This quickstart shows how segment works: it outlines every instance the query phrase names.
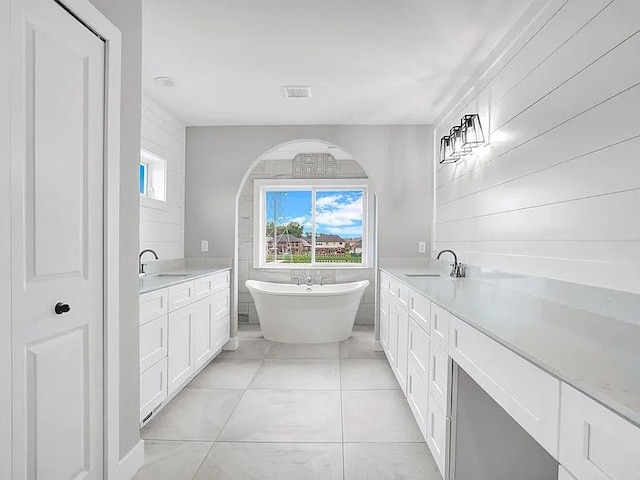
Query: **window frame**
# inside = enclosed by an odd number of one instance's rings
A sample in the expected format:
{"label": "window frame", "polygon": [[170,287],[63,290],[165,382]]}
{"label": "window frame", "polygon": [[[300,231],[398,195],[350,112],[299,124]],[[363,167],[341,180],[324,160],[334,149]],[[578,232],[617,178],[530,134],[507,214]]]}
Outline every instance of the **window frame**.
{"label": "window frame", "polygon": [[145,193],[140,193],[140,202],[142,206],[159,209],[167,209],[168,201],[168,194],[167,190],[168,184],[168,174],[169,176],[167,160],[141,147],[140,152],[140,165],[146,166],[146,172]]}
{"label": "window frame", "polygon": [[[374,212],[374,198],[370,181],[366,179],[255,179],[254,184],[254,199],[253,204],[254,221],[253,244],[253,269],[361,269],[372,268],[373,264],[374,236],[373,216]],[[317,191],[334,191],[363,190],[362,240],[363,255],[361,263],[328,263],[318,262],[294,264],[293,263],[273,264],[266,263],[266,257],[264,253],[266,249],[266,214],[265,200],[267,191],[296,191],[312,191],[311,211],[312,221],[314,226],[312,230],[312,258],[314,258],[315,250],[315,218],[316,214],[315,199]]]}

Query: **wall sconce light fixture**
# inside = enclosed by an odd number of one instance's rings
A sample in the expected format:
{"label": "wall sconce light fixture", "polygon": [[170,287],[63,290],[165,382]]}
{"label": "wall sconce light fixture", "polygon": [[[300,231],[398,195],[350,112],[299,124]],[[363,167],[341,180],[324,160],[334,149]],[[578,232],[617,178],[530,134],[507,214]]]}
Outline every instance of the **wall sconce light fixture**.
{"label": "wall sconce light fixture", "polygon": [[485,141],[479,115],[477,114],[467,114],[461,120],[460,126],[455,126],[451,128],[448,136],[442,136],[440,143],[440,156],[439,160],[441,164],[454,163],[468,155],[476,148],[484,144]]}

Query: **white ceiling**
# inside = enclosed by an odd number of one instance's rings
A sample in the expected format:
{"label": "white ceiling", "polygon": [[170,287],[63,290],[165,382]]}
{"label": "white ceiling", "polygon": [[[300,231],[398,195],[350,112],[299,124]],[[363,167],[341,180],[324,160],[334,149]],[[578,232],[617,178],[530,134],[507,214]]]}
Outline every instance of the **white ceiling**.
{"label": "white ceiling", "polygon": [[[530,0],[144,0],[143,33],[144,48],[143,83],[146,92],[172,111],[188,125],[405,124],[431,123],[456,92],[531,4]],[[281,85],[311,85],[312,98],[307,100],[286,100],[280,90]],[[176,87],[161,87],[152,80],[158,76],[169,76],[177,81]]]}

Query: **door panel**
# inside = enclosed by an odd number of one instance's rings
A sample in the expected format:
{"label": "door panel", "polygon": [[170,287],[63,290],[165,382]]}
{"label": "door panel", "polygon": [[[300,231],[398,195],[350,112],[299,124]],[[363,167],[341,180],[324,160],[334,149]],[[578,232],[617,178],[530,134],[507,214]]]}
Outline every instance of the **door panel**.
{"label": "door panel", "polygon": [[[11,180],[12,184],[12,331],[13,353],[13,479],[100,479],[103,473],[103,276],[104,62],[105,43],[52,0],[25,0],[12,2],[11,20],[12,28]],[[71,311],[56,313],[53,309],[57,303],[69,304]]]}

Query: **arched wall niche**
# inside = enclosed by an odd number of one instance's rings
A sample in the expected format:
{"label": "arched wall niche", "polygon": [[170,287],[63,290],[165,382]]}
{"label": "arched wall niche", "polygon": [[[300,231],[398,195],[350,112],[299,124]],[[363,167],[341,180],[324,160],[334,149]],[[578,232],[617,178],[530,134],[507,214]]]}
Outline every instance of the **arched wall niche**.
{"label": "arched wall niche", "polygon": [[[258,321],[253,300],[245,285],[247,278],[282,283],[290,283],[295,276],[312,277],[317,282],[321,276],[331,282],[339,283],[358,280],[369,280],[370,284],[365,293],[356,318],[356,324],[375,325],[376,262],[368,268],[343,268],[315,270],[293,265],[291,269],[253,269],[254,179],[284,179],[303,178],[370,179],[366,171],[353,155],[341,146],[319,139],[298,139],[279,144],[260,155],[246,171],[237,192],[236,199],[234,275],[236,317],[239,324],[257,324]],[[334,158],[335,162],[319,158],[317,163],[306,165],[313,170],[313,176],[300,170],[300,165],[293,160],[300,154],[314,154],[313,157]],[[375,241],[375,221],[371,231]],[[375,196],[375,186],[369,192]]]}

